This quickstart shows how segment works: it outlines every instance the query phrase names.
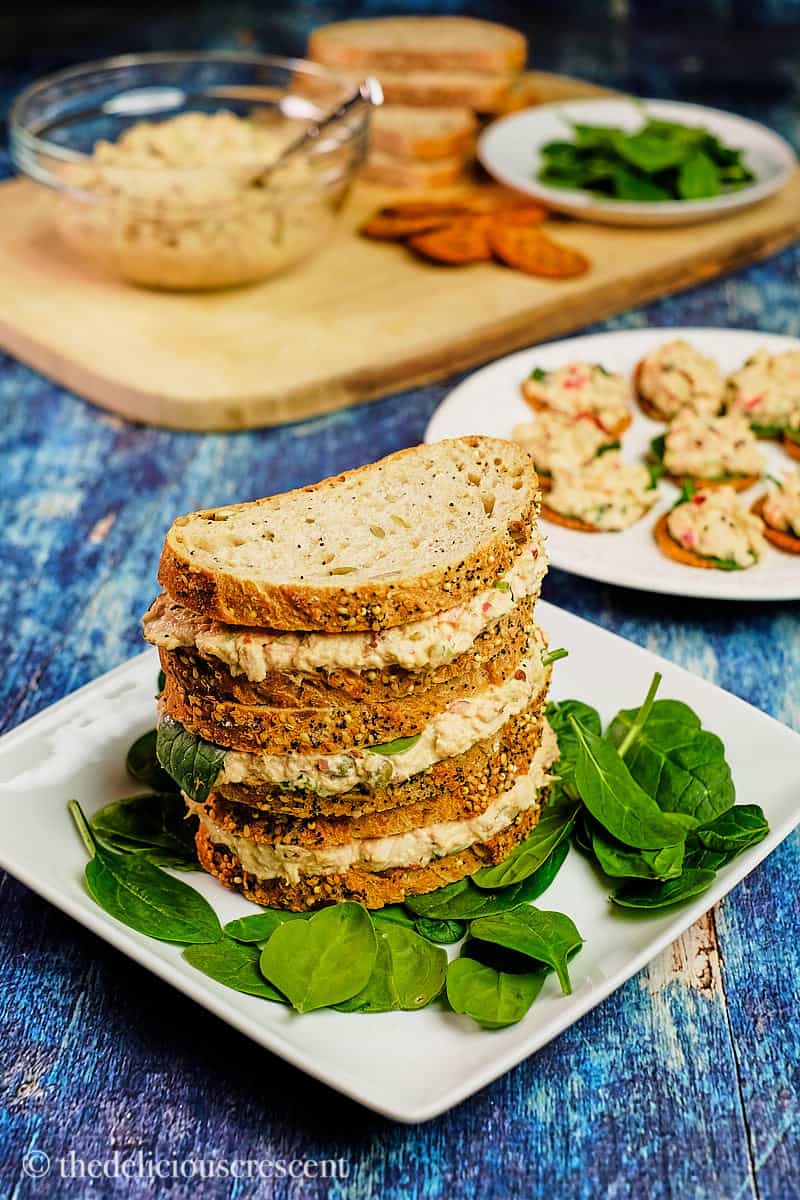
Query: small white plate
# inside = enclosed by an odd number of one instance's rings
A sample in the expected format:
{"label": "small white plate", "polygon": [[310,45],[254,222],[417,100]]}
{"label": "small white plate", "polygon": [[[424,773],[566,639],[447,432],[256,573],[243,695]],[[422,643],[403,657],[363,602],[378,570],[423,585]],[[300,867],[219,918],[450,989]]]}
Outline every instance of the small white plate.
{"label": "small white plate", "polygon": [[[800,736],[747,704],[643,649],[541,601],[536,613],[554,646],[568,646],[571,655],[556,666],[554,695],[590,699],[608,721],[619,708],[639,704],[656,669],[663,673],[660,696],[684,699],[725,742],[740,802],[759,802],[771,823],[770,836],[724,869],[705,896],[646,920],[610,909],[604,890],[588,863],[574,850],[540,906],[569,913],[587,942],[570,966],[574,994],[565,998],[551,977],[525,1020],[502,1031],[487,1032],[436,1004],[420,1012],[362,1016],[323,1012],[299,1016],[278,1005],[231,991],[192,969],[181,957],[180,949],[139,935],[113,920],[92,902],[83,885],[86,853],[67,813],[67,800],[76,796],[88,813],[136,789],[124,772],[124,754],[134,738],[153,725],[157,655],[152,649],[74,693],[0,739],[0,802],[3,832],[0,866],[76,920],[262,1046],[348,1096],[393,1119],[410,1123],[430,1119],[463,1100],[543,1046],[632,976],[734,886],[792,830],[799,820]],[[209,898],[223,922],[255,909],[207,875],[182,876]],[[263,1070],[254,1054],[253,1070]]]}
{"label": "small white plate", "polygon": [[[431,418],[425,434],[426,443],[473,433],[509,438],[515,425],[535,419],[535,414],[521,396],[520,385],[537,364],[549,371],[575,359],[595,362],[629,377],[639,359],[665,341],[682,337],[718,361],[725,374],[736,369],[760,345],[775,353],[800,348],[800,340],[757,332],[708,328],[673,328],[612,332],[549,343],[509,355],[472,374],[447,396]],[[671,507],[680,493],[670,482],[660,482],[660,502],[629,530],[613,533],[582,533],[542,521],[551,565],[591,579],[648,591],[713,599],[750,600],[800,600],[800,557],[770,548],[763,561],[751,569],[733,572],[692,568],[667,559],[656,547],[651,530],[659,516]],[[667,425],[648,420],[633,401],[633,423],[622,437],[622,456],[629,461],[643,461],[653,437],[663,432]],[[759,442],[767,463],[767,471],[775,476],[798,466],[777,443],[764,440]],[[762,483],[741,494],[743,503],[748,506],[767,489]]]}
{"label": "small white plate", "polygon": [[[486,170],[504,184],[543,200],[552,209],[585,219],[608,224],[649,226],[685,224],[707,220],[748,206],[771,195],[783,185],[798,164],[793,148],[781,137],[763,125],[730,113],[684,102],[619,98],[560,102],[531,108],[491,123],[479,140],[478,156]],[[744,150],[744,159],[756,180],[741,190],[708,199],[688,201],[633,202],[609,200],[585,191],[549,187],[539,181],[538,174],[542,165],[541,148],[552,140],[571,140],[570,126],[572,122],[617,126],[631,133],[641,126],[645,115],[693,126],[704,126],[730,147]]]}

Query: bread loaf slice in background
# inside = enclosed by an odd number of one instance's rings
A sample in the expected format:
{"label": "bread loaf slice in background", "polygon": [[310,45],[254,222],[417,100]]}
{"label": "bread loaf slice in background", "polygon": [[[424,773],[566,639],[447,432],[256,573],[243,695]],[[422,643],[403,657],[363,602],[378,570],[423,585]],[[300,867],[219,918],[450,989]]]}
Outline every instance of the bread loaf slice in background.
{"label": "bread loaf slice in background", "polygon": [[401,105],[384,105],[373,112],[370,129],[370,145],[374,149],[398,158],[428,161],[466,154],[472,150],[478,126],[475,116],[470,109],[463,107],[441,107],[423,108]]}
{"label": "bread loaf slice in background", "polygon": [[521,32],[500,24],[463,16],[401,16],[344,21],[322,26],[312,32],[309,42],[308,57],[332,67],[363,68],[371,70],[411,71],[419,69],[440,70],[465,70],[487,73],[515,72],[523,68],[527,57],[527,40]]}
{"label": "bread loaf slice in background", "polygon": [[360,169],[359,176],[362,180],[385,187],[419,191],[423,192],[432,188],[452,186],[463,181],[470,156],[458,155],[425,161],[396,157],[378,149],[371,149]]}

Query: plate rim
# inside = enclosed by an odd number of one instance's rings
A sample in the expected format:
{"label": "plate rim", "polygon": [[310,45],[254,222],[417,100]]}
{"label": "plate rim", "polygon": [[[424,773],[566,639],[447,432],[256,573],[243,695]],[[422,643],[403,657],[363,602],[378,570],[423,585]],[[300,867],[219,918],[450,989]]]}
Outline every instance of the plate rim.
{"label": "plate rim", "polygon": [[[756,338],[800,351],[800,337],[761,330],[713,326],[647,326],[577,334],[532,345],[497,358],[470,372],[442,398],[427,423],[423,437],[426,444],[454,435],[450,433],[438,434],[436,426],[444,411],[460,399],[459,393],[485,375],[489,375],[502,364],[522,363],[532,355],[558,347],[564,347],[597,339],[625,341],[629,339],[656,340],[666,337],[697,341],[709,335],[720,336],[733,341],[743,336]],[[710,572],[697,572],[695,576],[688,576],[697,584],[688,591],[676,583],[668,581],[655,587],[628,576],[612,579],[607,574],[593,570],[591,566],[579,571],[572,566],[562,566],[549,549],[548,556],[550,567],[609,586],[622,587],[655,595],[670,595],[693,599],[705,599],[715,602],[761,603],[768,604],[793,602],[800,599],[800,581],[780,594],[755,594],[747,586],[746,572],[737,573],[737,588],[726,594],[707,590],[702,581]]]}
{"label": "plate rim", "polygon": [[[484,168],[502,183],[548,202],[554,209],[590,220],[599,220],[599,212],[618,218],[647,217],[668,225],[670,219],[721,215],[759,202],[782,188],[800,161],[791,143],[768,125],[732,111],[681,100],[640,97],[623,94],[614,96],[565,99],[532,106],[504,116],[492,122],[479,136],[476,153]],[[569,191],[551,188],[532,177],[524,181],[516,173],[498,168],[491,152],[491,146],[499,131],[515,123],[522,125],[534,114],[557,114],[572,105],[595,107],[626,102],[635,107],[652,105],[707,114],[714,118],[731,119],[751,129],[774,150],[776,162],[780,159],[780,169],[772,180],[757,180],[738,191],[704,199],[642,202],[605,199],[583,189]]]}
{"label": "plate rim", "polygon": [[[251,1040],[336,1091],[383,1116],[403,1124],[418,1124],[440,1115],[490,1084],[564,1032],[647,964],[764,860],[800,824],[800,807],[760,842],[723,870],[712,889],[676,910],[674,919],[623,966],[590,987],[564,1024],[555,1018],[543,1025],[532,1024],[530,1034],[435,1098],[419,1103],[397,1103],[373,1094],[369,1086],[341,1068],[334,1069],[316,1062],[311,1054],[286,1041],[279,1029],[264,1024],[226,1003],[227,989],[198,974],[196,982],[174,963],[150,949],[150,939],[129,930],[92,905],[87,896],[84,904],[44,876],[34,876],[0,845],[0,867],[64,913]],[[795,739],[800,749],[800,734],[767,713],[716,684],[614,632],[545,601],[540,601],[540,615],[546,625],[552,616],[582,630],[584,636],[625,644],[626,652],[655,668],[665,666],[708,694],[723,693],[727,704],[740,711],[744,709],[776,728],[782,738]],[[158,662],[155,650],[146,650],[58,700],[0,737],[0,752],[29,735],[32,728],[43,723],[115,679],[134,674]]]}

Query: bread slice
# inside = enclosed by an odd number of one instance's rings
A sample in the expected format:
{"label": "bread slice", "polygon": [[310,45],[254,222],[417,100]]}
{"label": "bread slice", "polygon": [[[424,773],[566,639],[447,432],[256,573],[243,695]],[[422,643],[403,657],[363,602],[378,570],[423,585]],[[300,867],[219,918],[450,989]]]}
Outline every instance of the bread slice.
{"label": "bread slice", "polygon": [[177,602],[194,611],[233,624],[275,629],[332,632],[386,628],[439,612],[485,588],[506,571],[529,540],[538,504],[538,480],[530,457],[523,447],[496,438],[469,437],[401,451],[375,463],[281,495],[178,517],[166,536],[159,569],[159,582]]}
{"label": "bread slice", "polygon": [[450,705],[479,694],[489,687],[500,685],[518,669],[527,649],[527,644],[519,656],[501,655],[495,660],[472,664],[461,674],[429,687],[416,689],[412,695],[371,705],[291,706],[248,705],[201,695],[182,681],[168,667],[162,699],[165,712],[191,732],[218,746],[246,752],[266,751],[277,755],[317,753],[332,756],[347,746],[370,747],[419,734],[430,721]]}
{"label": "bread slice", "polygon": [[[385,102],[390,105],[445,107],[464,107],[484,113],[503,112],[511,94],[515,77],[510,74],[486,74],[465,70],[438,71],[426,70],[397,71],[380,68],[377,72],[383,92]],[[353,77],[354,82],[360,81],[360,77]]]}
{"label": "bread slice", "polygon": [[495,795],[506,788],[515,775],[526,771],[542,737],[542,722],[549,684],[549,680],[526,709],[512,717],[492,736],[477,743],[461,755],[443,759],[428,769],[401,781],[370,791],[359,789],[332,795],[317,794],[309,791],[293,791],[270,785],[222,784],[216,790],[226,799],[247,807],[275,814],[283,813],[297,817],[338,816],[351,817],[394,809],[407,805],[431,801],[444,792]]}
{"label": "bread slice", "polygon": [[419,161],[394,156],[375,148],[369,150],[366,158],[360,169],[359,176],[362,181],[386,187],[418,191],[426,191],[432,188],[449,187],[466,179],[467,158],[462,154],[433,160]]}
{"label": "bread slice", "polygon": [[370,127],[370,144],[372,148],[398,158],[426,161],[465,155],[473,149],[478,122],[471,110],[464,107],[438,107],[426,108],[385,104],[373,112]]}
{"label": "bread slice", "polygon": [[192,695],[208,701],[231,701],[241,705],[269,705],[281,707],[332,707],[353,712],[362,706],[398,701],[472,672],[490,662],[501,678],[508,672],[504,666],[521,658],[528,643],[532,623],[533,595],[519,600],[511,611],[479,635],[467,651],[436,667],[419,671],[394,666],[360,672],[349,668],[308,672],[269,671],[263,680],[254,683],[243,674],[233,675],[226,664],[213,656],[205,657],[193,649],[160,650],[161,664],[166,676],[174,679]]}
{"label": "bread slice", "polygon": [[382,68],[404,71],[422,68],[432,70],[465,69],[478,72],[508,72],[520,70],[526,63],[528,42],[522,33],[497,23],[461,16],[401,16],[336,22],[312,30],[308,45],[308,57],[333,67],[375,70]]}
{"label": "bread slice", "polygon": [[403,902],[407,896],[426,893],[475,873],[479,868],[501,862],[534,828],[547,798],[548,790],[543,789],[538,804],[523,812],[513,823],[489,841],[471,846],[461,852],[437,859],[425,866],[394,868],[381,872],[371,872],[362,868],[352,868],[340,874],[301,877],[295,884],[277,878],[262,880],[244,870],[238,859],[229,849],[215,844],[202,825],[195,836],[200,865],[227,887],[239,891],[255,904],[301,912],[325,903],[343,900],[355,900],[372,909]]}

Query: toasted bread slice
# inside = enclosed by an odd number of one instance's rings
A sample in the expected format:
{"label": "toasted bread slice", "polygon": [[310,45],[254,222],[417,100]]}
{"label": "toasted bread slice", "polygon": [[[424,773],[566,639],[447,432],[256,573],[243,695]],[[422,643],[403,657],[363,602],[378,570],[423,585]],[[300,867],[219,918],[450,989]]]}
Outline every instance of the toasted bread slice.
{"label": "toasted bread slice", "polygon": [[456,854],[445,856],[421,867],[394,868],[381,872],[372,872],[356,867],[335,875],[302,876],[296,884],[278,878],[263,880],[244,870],[239,860],[229,849],[215,844],[201,824],[196,836],[198,857],[202,866],[225,886],[242,893],[246,898],[262,906],[302,911],[335,901],[354,900],[372,909],[403,902],[407,896],[426,893],[473,874],[482,867],[499,863],[534,829],[547,798],[545,789],[538,804],[522,813],[515,822],[489,841],[472,846]]}
{"label": "toasted bread slice", "polygon": [[764,526],[763,531],[764,537],[774,546],[782,551],[793,554],[800,554],[800,538],[785,531],[776,529],[765,520],[763,512],[766,496],[761,496],[751,507],[751,511],[757,516],[761,518]]}
{"label": "toasted bread slice", "polygon": [[383,105],[373,113],[370,128],[370,145],[375,149],[391,155],[396,158],[426,161],[452,157],[464,157],[472,151],[478,122],[471,110],[464,107],[443,107],[423,108],[399,105]]}
{"label": "toasted bread slice", "polygon": [[514,72],[524,67],[527,56],[527,42],[523,34],[504,25],[464,16],[401,16],[342,21],[322,26],[311,32],[308,45],[308,57],[332,67],[378,71],[383,68],[399,71],[428,70],[468,70],[478,72]]}
{"label": "toasted bread slice", "polygon": [[452,186],[465,178],[467,159],[465,153],[443,158],[424,161],[396,157],[378,149],[371,149],[359,172],[361,180],[384,187],[423,191],[433,188]]}
{"label": "toasted bread slice", "polygon": [[547,682],[528,707],[508,720],[496,734],[477,743],[463,754],[443,759],[430,768],[409,778],[372,791],[360,789],[333,795],[287,790],[277,786],[223,783],[215,789],[225,798],[252,809],[301,817],[334,816],[354,817],[365,813],[380,812],[422,802],[430,802],[444,792],[455,791],[461,794],[496,794],[505,789],[516,774],[526,771],[542,737],[542,723],[550,675],[548,671]]}
{"label": "toasted bread slice", "polygon": [[534,597],[526,596],[517,601],[512,610],[478,636],[469,650],[436,667],[419,671],[394,666],[360,671],[351,668],[300,672],[271,670],[260,682],[253,682],[243,674],[232,674],[225,663],[214,657],[204,657],[194,649],[160,649],[161,666],[166,675],[175,678],[186,691],[209,700],[235,702],[242,705],[270,705],[280,707],[332,707],[351,710],[366,704],[383,704],[413,696],[418,690],[434,687],[459,676],[463,677],[480,666],[491,662],[501,678],[507,673],[506,666],[522,657],[530,635]]}
{"label": "toasted bread slice", "polygon": [[178,518],[167,533],[159,569],[159,582],[174,599],[191,610],[227,623],[275,629],[332,632],[386,628],[439,612],[489,585],[509,568],[529,539],[537,508],[538,482],[532,461],[524,448],[499,439],[471,437],[416,447],[309,487],[257,501],[202,511]]}
{"label": "toasted bread slice", "polygon": [[247,752],[266,750],[271,754],[335,754],[345,746],[368,747],[419,734],[429,721],[451,704],[480,693],[490,686],[499,685],[517,669],[527,649],[527,644],[520,656],[502,655],[499,661],[492,660],[470,664],[463,674],[453,676],[438,684],[416,689],[410,696],[371,704],[312,706],[294,706],[248,705],[204,695],[188,686],[168,664],[162,702],[167,713],[186,728],[215,745]]}

